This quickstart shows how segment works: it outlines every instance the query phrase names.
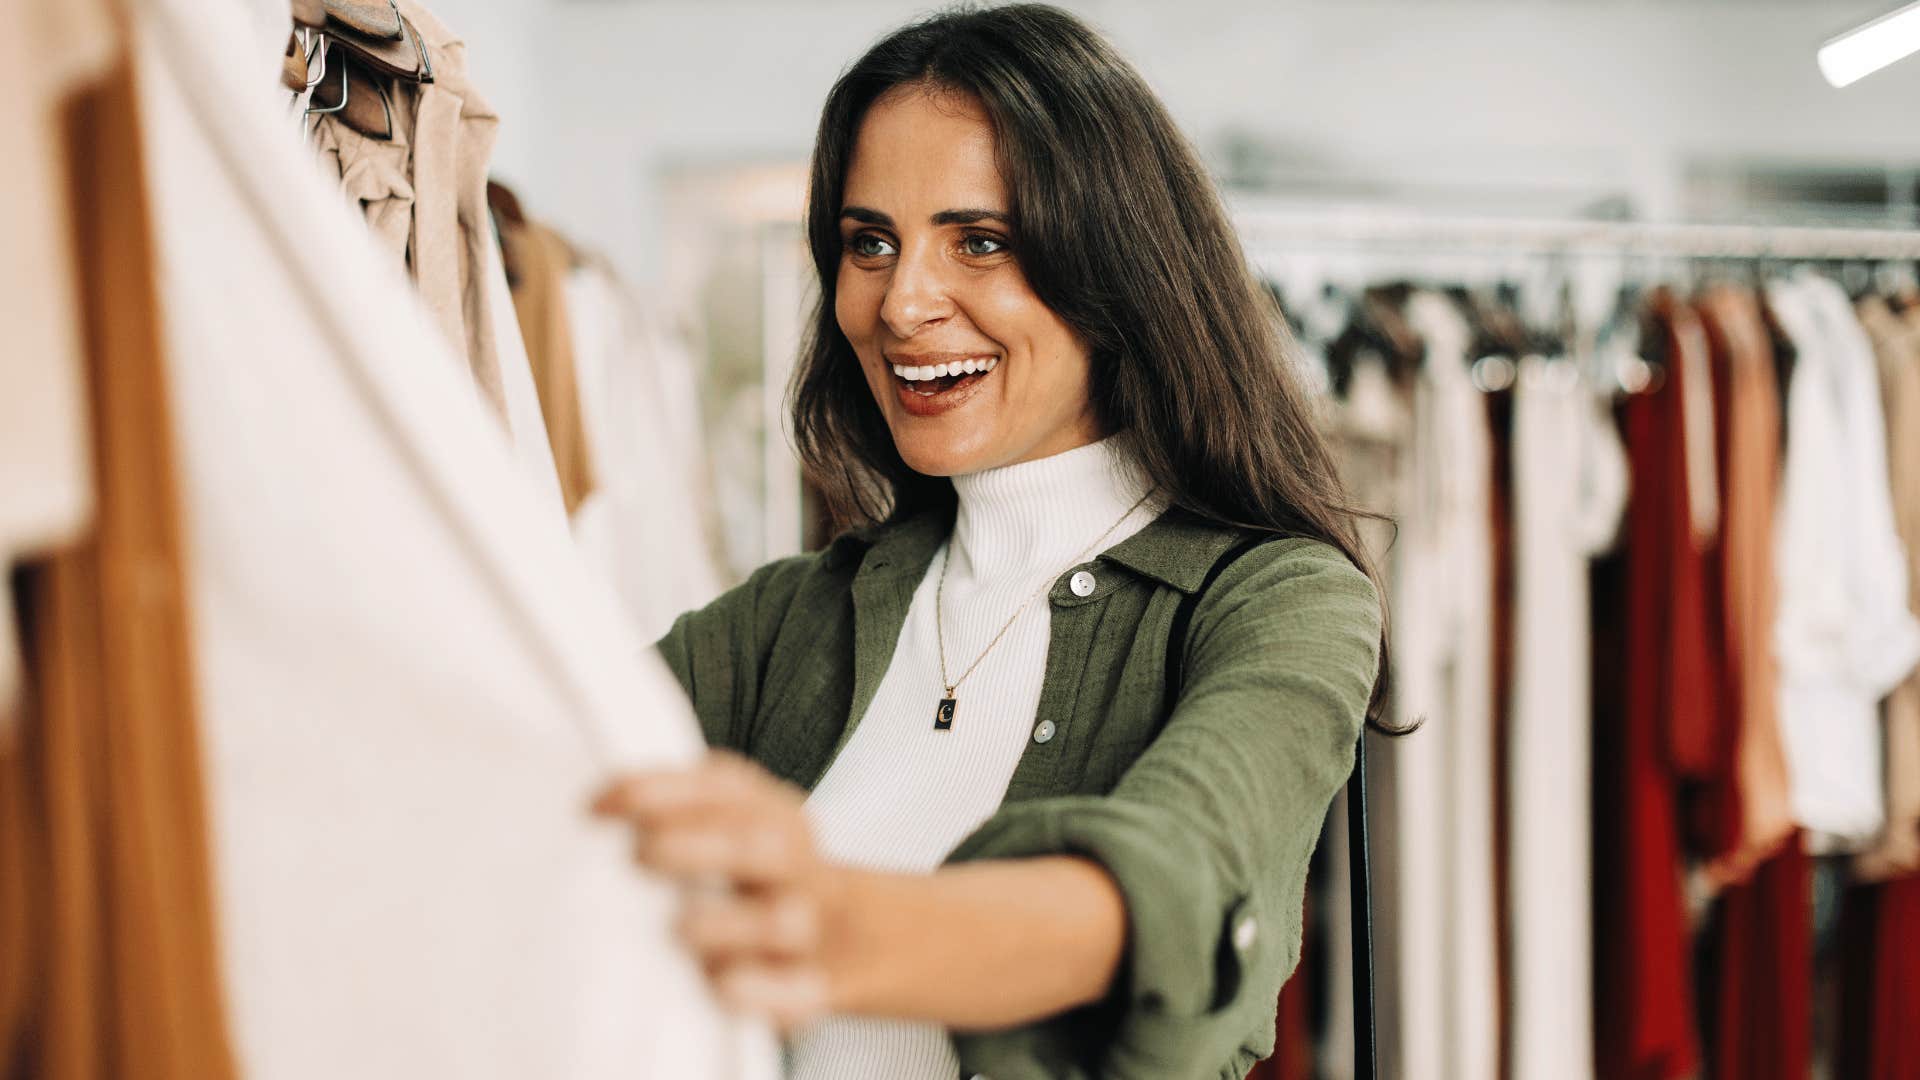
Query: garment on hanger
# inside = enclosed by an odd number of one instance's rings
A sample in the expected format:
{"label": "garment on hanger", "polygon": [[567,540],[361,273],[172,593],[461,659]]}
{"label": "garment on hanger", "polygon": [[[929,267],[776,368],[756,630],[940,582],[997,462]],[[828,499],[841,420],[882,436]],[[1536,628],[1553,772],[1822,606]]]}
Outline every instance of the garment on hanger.
{"label": "garment on hanger", "polygon": [[[29,663],[20,727],[0,741],[0,987],[0,1072],[58,1080],[152,1077],[161,1080],[219,1080],[232,1074],[216,954],[190,631],[181,567],[183,546],[146,200],[143,195],[138,101],[124,52],[113,45],[113,67],[80,90],[61,88],[62,138],[53,146],[11,148],[55,156],[65,189],[50,225],[72,241],[53,261],[76,269],[77,290],[47,315],[73,320],[63,332],[40,329],[39,340],[67,339],[81,355],[38,355],[27,362],[76,368],[88,396],[77,424],[88,442],[90,527],[83,538],[23,569],[20,613]],[[11,10],[8,26],[70,58],[69,42],[33,36],[73,17]],[[102,20],[85,31],[121,40]],[[25,59],[6,74],[45,72]],[[11,626],[17,612],[9,603],[0,616]],[[37,173],[47,161],[14,161]],[[47,385],[28,372],[26,386]]]}
{"label": "garment on hanger", "polygon": [[[114,53],[115,36],[102,0],[7,0],[0,4],[0,24],[10,28],[0,44],[0,155],[9,163],[8,198],[0,203],[0,232],[8,238],[0,253],[0,326],[7,327],[9,362],[0,374],[0,566],[0,612],[10,608],[5,570],[17,560],[73,539],[88,521],[92,500],[79,313],[74,295],[62,114],[76,87],[99,77]],[[0,747],[5,743],[19,683],[19,661],[12,618],[0,619]]]}
{"label": "garment on hanger", "polygon": [[[157,0],[138,11],[147,140],[187,522],[187,567],[207,754],[223,964],[236,1058],[247,1077],[677,1077],[745,1080],[772,1075],[776,1058],[765,1034],[725,1018],[670,930],[675,896],[632,865],[628,834],[588,816],[588,802],[613,768],[686,762],[702,751],[698,728],[666,669],[630,633],[503,440],[499,426],[475,403],[432,320],[277,121],[275,104],[220,64],[235,51],[231,20],[187,0]],[[475,260],[504,287],[497,261]]]}
{"label": "garment on hanger", "polygon": [[1778,714],[1778,672],[1772,644],[1779,586],[1775,552],[1776,501],[1780,475],[1781,421],[1776,366],[1771,341],[1756,295],[1750,290],[1724,284],[1706,291],[1697,307],[1710,341],[1719,417],[1721,489],[1721,570],[1726,672],[1724,699],[1735,715],[1734,763],[1730,775],[1708,795],[1718,820],[1709,831],[1720,840],[1709,853],[1708,878],[1717,885],[1742,882],[1794,834],[1785,755]]}
{"label": "garment on hanger", "polygon": [[1705,293],[1697,307],[1711,346],[1721,533],[1716,551],[1719,589],[1710,590],[1722,635],[1721,700],[1733,727],[1732,769],[1691,795],[1696,849],[1709,857],[1705,880],[1721,888],[1713,916],[1703,932],[1700,973],[1710,1072],[1713,1076],[1749,1080],[1801,1080],[1813,1070],[1814,896],[1812,865],[1793,829],[1777,710],[1778,683],[1771,645],[1778,571],[1773,562],[1774,500],[1779,478],[1778,395],[1772,349],[1752,291],[1721,285]]}
{"label": "garment on hanger", "polygon": [[[417,0],[400,0],[397,8],[404,21],[398,53],[410,75],[377,68],[364,52],[356,53],[345,38],[333,42],[332,53],[358,58],[386,93],[392,116],[392,138],[383,141],[355,130],[338,113],[316,117],[314,145],[337,169],[349,197],[360,204],[382,245],[403,257],[420,293],[458,357],[463,356],[480,393],[502,413],[506,410],[501,363],[483,268],[495,243],[486,197],[487,174],[500,119],[469,76],[465,43]],[[333,63],[322,82],[343,77]]]}
{"label": "garment on hanger", "polygon": [[1666,1080],[1692,1075],[1699,1061],[1689,957],[1689,933],[1681,886],[1682,845],[1677,790],[1685,770],[1705,771],[1718,685],[1710,644],[1717,635],[1704,594],[1707,576],[1688,482],[1686,395],[1698,365],[1672,362],[1673,353],[1700,339],[1672,329],[1676,318],[1684,327],[1691,315],[1669,291],[1655,292],[1643,343],[1662,364],[1663,377],[1619,407],[1632,492],[1619,554],[1599,564],[1594,593],[1602,614],[1596,619],[1594,744],[1595,1030],[1597,1073],[1604,1080],[1635,1078]]}
{"label": "garment on hanger", "polygon": [[1920,968],[1920,876],[1909,876],[1849,888],[1845,895],[1836,954],[1840,959],[1841,996],[1833,1076],[1873,1080],[1904,1080],[1920,1074],[1920,981],[1913,976]]}
{"label": "garment on hanger", "polygon": [[597,487],[573,513],[573,533],[590,558],[615,585],[643,640],[657,640],[680,614],[701,607],[720,594],[726,583],[718,554],[717,528],[695,356],[628,292],[602,261],[589,259],[566,282],[566,307],[582,402],[581,422],[596,469]]}
{"label": "garment on hanger", "polygon": [[1425,342],[1426,358],[1413,382],[1413,431],[1400,503],[1404,515],[1395,566],[1393,646],[1396,663],[1396,722],[1406,725],[1425,719],[1428,727],[1403,739],[1393,753],[1399,841],[1398,892],[1403,897],[1394,933],[1399,960],[1399,1046],[1386,1071],[1409,1079],[1494,1075],[1499,1050],[1493,850],[1491,574],[1487,474],[1489,438],[1485,408],[1467,373],[1470,327],[1449,298],[1424,290],[1407,300],[1406,319]]}
{"label": "garment on hanger", "polygon": [[1589,565],[1593,556],[1613,543],[1626,502],[1626,461],[1616,430],[1569,361],[1529,357],[1521,362],[1514,392],[1513,444],[1516,580],[1515,654],[1508,763],[1511,980],[1510,1074],[1516,1077],[1590,1078],[1593,1068],[1592,982],[1590,646]]}
{"label": "garment on hanger", "polygon": [[[1358,521],[1360,538],[1375,566],[1390,574],[1402,486],[1401,478],[1412,422],[1406,384],[1390,375],[1388,359],[1373,351],[1344,361],[1346,393],[1322,400],[1323,423],[1345,489],[1356,506],[1380,517]],[[1347,833],[1346,791],[1335,798],[1316,857],[1325,856],[1324,866],[1316,869],[1321,930],[1310,947],[1318,949],[1325,975],[1323,1000],[1311,1015],[1319,1017],[1314,1074],[1328,1080],[1352,1080],[1355,1016],[1353,1000],[1351,881]],[[1399,1006],[1397,944],[1400,903],[1419,901],[1400,895],[1398,839],[1389,829],[1371,833],[1371,904],[1375,930],[1375,1016],[1380,1031],[1397,1031]],[[1399,742],[1368,734],[1369,812],[1372,821],[1399,820],[1393,771]],[[1283,989],[1282,1014],[1292,1007]]]}
{"label": "garment on hanger", "polygon": [[[1878,365],[1888,444],[1888,469],[1895,525],[1907,557],[1909,610],[1920,614],[1920,322],[1896,316],[1883,298],[1871,296],[1857,305],[1862,323],[1871,336]],[[1855,860],[1855,874],[1871,880],[1920,873],[1920,672],[1914,672],[1890,692],[1883,707],[1887,820],[1877,844]]]}
{"label": "garment on hanger", "polygon": [[1781,715],[1795,817],[1825,846],[1859,847],[1871,842],[1885,823],[1878,701],[1909,676],[1920,657],[1920,624],[1910,610],[1907,559],[1895,528],[1888,475],[1887,442],[1875,357],[1844,290],[1831,281],[1805,273],[1768,287],[1769,304],[1798,351],[1786,402],[1788,436],[1779,523],[1780,607],[1775,642],[1781,668]]}
{"label": "garment on hanger", "polygon": [[566,288],[572,271],[573,253],[567,242],[551,229],[525,217],[512,193],[497,183],[489,185],[489,196],[499,233],[501,252],[518,326],[527,357],[567,514],[572,515],[596,486],[594,460],[582,417],[582,387],[577,375],[575,350],[567,307]]}
{"label": "garment on hanger", "polygon": [[1711,1022],[1711,1075],[1744,1080],[1802,1080],[1813,1073],[1814,990],[1814,890],[1812,861],[1795,837],[1758,865],[1746,881],[1725,888],[1719,898],[1705,978]]}

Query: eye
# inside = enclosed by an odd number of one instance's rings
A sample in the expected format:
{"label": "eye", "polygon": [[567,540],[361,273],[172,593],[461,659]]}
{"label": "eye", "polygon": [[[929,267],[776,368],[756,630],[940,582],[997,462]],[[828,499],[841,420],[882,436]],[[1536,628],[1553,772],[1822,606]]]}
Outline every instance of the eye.
{"label": "eye", "polygon": [[865,258],[883,257],[897,253],[891,244],[883,238],[873,233],[860,233],[849,239],[846,243],[847,250],[855,256]]}
{"label": "eye", "polygon": [[962,240],[962,250],[969,256],[982,257],[1003,253],[1007,248],[1006,242],[996,237],[985,234],[969,234]]}

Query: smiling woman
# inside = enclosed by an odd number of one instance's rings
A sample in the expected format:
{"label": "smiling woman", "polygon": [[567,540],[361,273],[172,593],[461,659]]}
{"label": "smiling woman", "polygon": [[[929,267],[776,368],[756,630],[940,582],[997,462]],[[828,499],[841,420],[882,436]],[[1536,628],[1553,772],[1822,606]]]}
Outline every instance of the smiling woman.
{"label": "smiling woman", "polygon": [[844,251],[836,273],[834,317],[878,401],[896,449],[908,467],[928,476],[953,476],[1040,458],[1095,441],[1101,434],[1091,405],[1089,348],[1075,329],[1036,296],[1016,257],[1010,194],[998,168],[994,128],[980,103],[964,92],[930,83],[898,85],[869,107],[848,164],[839,223]]}
{"label": "smiling woman", "polygon": [[882,39],[841,77],[824,106],[812,167],[807,233],[822,296],[796,374],[792,401],[797,445],[810,477],[851,529],[821,552],[772,564],[705,609],[683,616],[660,646],[720,753],[692,772],[626,778],[600,804],[640,827],[640,858],[658,871],[734,887],[696,892],[681,929],[724,999],[790,1028],[792,1074],[805,1080],[949,1080],[954,1076],[1236,1078],[1273,1049],[1275,995],[1297,962],[1305,870],[1329,802],[1350,772],[1359,727],[1376,707],[1384,613],[1311,411],[1287,364],[1276,316],[1258,293],[1207,175],[1141,78],[1084,24],[1051,6],[1017,5],[939,15]]}

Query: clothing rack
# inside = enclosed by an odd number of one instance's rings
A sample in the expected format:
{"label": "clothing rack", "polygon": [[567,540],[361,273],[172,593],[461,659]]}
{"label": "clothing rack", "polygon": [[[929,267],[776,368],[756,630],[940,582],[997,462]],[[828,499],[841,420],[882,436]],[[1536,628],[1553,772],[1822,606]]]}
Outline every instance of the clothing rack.
{"label": "clothing rack", "polygon": [[1896,261],[1920,260],[1920,228],[1722,225],[1481,216],[1443,216],[1373,209],[1241,207],[1233,215],[1246,249],[1257,257],[1334,250],[1537,254],[1541,255],[1798,260]]}

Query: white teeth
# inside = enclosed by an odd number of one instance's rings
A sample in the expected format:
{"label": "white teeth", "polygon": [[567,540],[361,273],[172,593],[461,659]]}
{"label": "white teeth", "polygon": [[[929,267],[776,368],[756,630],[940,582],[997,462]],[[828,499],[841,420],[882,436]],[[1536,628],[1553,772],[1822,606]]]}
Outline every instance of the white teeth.
{"label": "white teeth", "polygon": [[998,364],[997,356],[925,366],[891,365],[893,373],[905,381],[927,381],[950,376],[992,371]]}

